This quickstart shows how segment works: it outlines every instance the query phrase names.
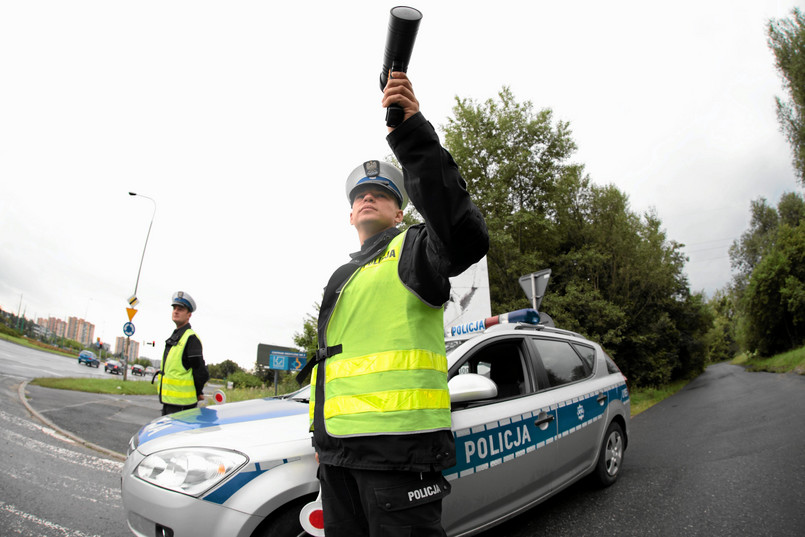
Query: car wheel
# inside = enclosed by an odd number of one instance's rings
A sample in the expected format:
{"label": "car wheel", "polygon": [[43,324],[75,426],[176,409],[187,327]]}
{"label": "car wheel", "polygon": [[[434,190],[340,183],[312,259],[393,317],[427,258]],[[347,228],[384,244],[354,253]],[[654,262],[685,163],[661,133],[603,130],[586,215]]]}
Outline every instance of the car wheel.
{"label": "car wheel", "polygon": [[303,530],[299,521],[299,515],[303,506],[315,499],[315,495],[308,498],[296,501],[282,507],[280,512],[273,515],[254,533],[252,537],[304,537],[310,535]]}
{"label": "car wheel", "polygon": [[625,442],[621,426],[613,421],[608,428],[599,452],[598,461],[596,466],[595,475],[599,484],[604,487],[612,485],[618,478],[623,461],[624,456]]}

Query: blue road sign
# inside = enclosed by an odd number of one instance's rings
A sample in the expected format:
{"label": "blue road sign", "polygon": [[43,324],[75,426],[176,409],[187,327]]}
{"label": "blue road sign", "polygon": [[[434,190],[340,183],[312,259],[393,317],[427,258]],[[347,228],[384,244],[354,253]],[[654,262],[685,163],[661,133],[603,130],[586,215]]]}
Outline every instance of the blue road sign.
{"label": "blue road sign", "polygon": [[280,370],[299,371],[305,365],[307,353],[303,352],[271,351],[270,356],[269,369]]}
{"label": "blue road sign", "polygon": [[123,331],[125,335],[130,337],[131,336],[135,333],[135,328],[132,322],[126,322],[123,327]]}

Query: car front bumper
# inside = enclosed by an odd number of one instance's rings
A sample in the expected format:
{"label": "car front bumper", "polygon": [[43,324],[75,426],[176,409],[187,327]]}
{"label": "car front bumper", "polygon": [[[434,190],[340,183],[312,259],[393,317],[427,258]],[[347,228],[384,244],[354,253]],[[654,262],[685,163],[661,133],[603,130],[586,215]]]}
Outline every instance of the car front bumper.
{"label": "car front bumper", "polygon": [[137,537],[150,537],[163,534],[159,532],[161,527],[170,528],[174,537],[196,537],[206,535],[223,535],[235,537],[249,537],[263,519],[259,517],[220,505],[158,487],[150,484],[134,476],[132,472],[143,456],[130,456],[124,465],[121,483],[123,501],[129,528]]}

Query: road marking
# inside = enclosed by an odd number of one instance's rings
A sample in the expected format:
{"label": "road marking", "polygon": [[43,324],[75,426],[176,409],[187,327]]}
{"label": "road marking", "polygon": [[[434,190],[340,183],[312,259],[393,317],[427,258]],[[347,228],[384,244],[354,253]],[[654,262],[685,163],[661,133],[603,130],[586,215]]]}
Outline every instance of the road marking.
{"label": "road marking", "polygon": [[[96,535],[87,534],[77,530],[72,530],[56,523],[52,522],[46,520],[18,509],[14,506],[0,501],[0,510],[8,513],[17,517],[20,523],[23,521],[32,522],[40,526],[57,531],[62,535],[66,537],[101,537]],[[38,532],[29,532],[27,533],[20,533],[20,535],[31,537],[38,537],[42,534]],[[18,530],[25,530],[21,525],[16,528]]]}
{"label": "road marking", "polygon": [[[9,430],[8,427],[3,427],[0,433],[0,437],[17,444],[63,461],[94,469],[116,474],[120,473],[123,466],[122,462],[102,457],[80,453],[71,449],[55,446]],[[30,430],[40,431],[48,435],[75,445],[73,441],[48,428],[17,417],[0,410],[0,421],[6,421]]]}

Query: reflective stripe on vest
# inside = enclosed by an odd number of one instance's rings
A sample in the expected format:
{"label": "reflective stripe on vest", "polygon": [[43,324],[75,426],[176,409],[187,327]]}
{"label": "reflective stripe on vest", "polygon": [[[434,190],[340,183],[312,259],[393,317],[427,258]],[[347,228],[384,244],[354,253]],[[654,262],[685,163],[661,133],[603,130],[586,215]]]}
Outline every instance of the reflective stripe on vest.
{"label": "reflective stripe on vest", "polygon": [[162,403],[183,406],[191,405],[198,402],[192,370],[183,368],[182,357],[185,346],[190,336],[195,334],[191,329],[187,329],[182,336],[177,344],[170,349],[165,364],[165,369],[160,382],[160,397]]}
{"label": "reflective stripe on vest", "polygon": [[[447,429],[451,426],[449,393],[447,387],[447,363],[444,344],[443,309],[430,307],[405,287],[398,275],[398,263],[403,246],[405,232],[393,239],[382,254],[356,271],[341,291],[326,329],[326,341],[330,344],[342,344],[344,350],[324,362],[325,386],[324,418],[327,433],[337,437],[379,434],[405,434]],[[311,425],[315,404],[315,390],[311,392]],[[321,365],[313,370],[313,386],[321,369]]]}

